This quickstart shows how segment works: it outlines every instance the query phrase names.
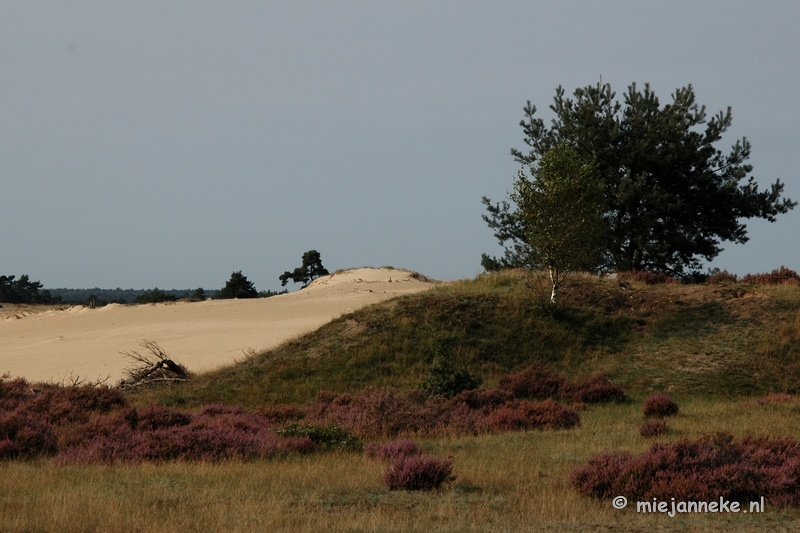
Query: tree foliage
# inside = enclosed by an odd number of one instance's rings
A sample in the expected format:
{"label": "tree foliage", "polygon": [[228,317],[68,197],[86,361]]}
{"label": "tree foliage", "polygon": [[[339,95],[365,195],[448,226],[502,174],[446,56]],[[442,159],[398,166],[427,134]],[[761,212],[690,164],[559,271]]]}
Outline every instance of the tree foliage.
{"label": "tree foliage", "polygon": [[8,276],[0,275],[0,303],[27,304],[48,304],[60,302],[60,298],[52,296],[48,290],[40,291],[42,284],[38,281],[31,281],[28,275],[21,275],[19,279],[12,275]]}
{"label": "tree foliage", "polygon": [[531,256],[528,262],[545,268],[548,272],[552,288],[550,301],[554,304],[558,287],[569,272],[580,270],[595,270],[601,263],[601,253],[598,244],[603,232],[602,207],[602,190],[596,177],[593,165],[582,163],[575,150],[569,144],[559,144],[552,148],[540,158],[536,164],[529,167],[533,180],[529,179],[523,170],[519,171],[511,198],[517,205]]}
{"label": "tree foliage", "polygon": [[176,295],[168,293],[156,287],[154,289],[146,291],[143,293],[135,297],[133,301],[134,304],[144,304],[153,303],[172,302],[177,301],[178,297]]}
{"label": "tree foliage", "polygon": [[322,265],[320,253],[315,250],[310,250],[302,255],[302,266],[294,269],[293,271],[286,271],[278,277],[284,287],[290,280],[296,283],[303,283],[303,289],[312,281],[318,277],[330,274],[328,270]]}
{"label": "tree foliage", "polygon": [[231,274],[230,278],[226,283],[225,287],[216,294],[215,299],[252,298],[258,297],[258,293],[253,282],[249,281],[242,273],[242,271],[236,271]]}
{"label": "tree foliage", "polygon": [[[594,163],[597,179],[603,188],[605,229],[600,245],[604,255],[604,267],[619,271],[644,270],[681,276],[719,255],[721,241],[743,243],[748,240],[744,218],[761,218],[774,222],[777,216],[793,208],[797,203],[781,197],[784,186],[778,179],[766,190],[760,192],[748,161],[752,147],[745,137],[734,143],[729,153],[725,154],[715,146],[732,123],[731,109],[708,118],[705,106],[698,105],[691,85],[676,89],[669,104],[662,106],[647,83],[641,91],[634,83],[629,86],[622,102],[616,100],[609,83],[575,89],[571,99],[560,86],[550,107],[556,116],[549,126],[535,115],[537,109],[529,101],[524,109],[525,117],[520,123],[530,150],[527,154],[515,149],[510,152],[522,164],[533,165],[556,144],[569,143],[584,163]],[[503,258],[482,257],[482,265],[488,270],[512,266],[530,266],[528,234],[518,209],[506,202],[495,204],[483,197],[488,213],[484,218],[502,245],[510,241]]]}

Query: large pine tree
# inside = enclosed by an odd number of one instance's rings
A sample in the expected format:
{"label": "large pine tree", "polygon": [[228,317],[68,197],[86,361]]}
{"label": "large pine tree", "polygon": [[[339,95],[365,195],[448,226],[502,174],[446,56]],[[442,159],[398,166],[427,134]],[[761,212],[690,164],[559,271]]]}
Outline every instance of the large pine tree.
{"label": "large pine tree", "polygon": [[[745,243],[748,239],[743,219],[762,218],[774,222],[777,215],[792,209],[797,203],[781,197],[784,186],[778,179],[766,191],[760,191],[747,161],[752,147],[746,138],[737,140],[727,155],[715,146],[732,122],[731,108],[709,118],[704,107],[697,105],[692,85],[675,90],[671,104],[662,105],[647,83],[643,91],[630,84],[622,103],[616,100],[609,83],[575,89],[574,98],[566,97],[563,87],[558,87],[551,109],[556,115],[549,126],[535,115],[537,109],[529,101],[524,109],[525,119],[521,121],[528,154],[512,148],[511,153],[521,164],[532,165],[553,146],[562,143],[572,145],[583,161],[594,165],[603,189],[605,232],[599,245],[604,256],[602,267],[619,271],[637,269],[683,276],[719,254],[721,241]],[[488,270],[511,266],[540,266],[529,264],[530,248],[526,235],[527,231],[517,209],[507,202],[495,204],[483,197],[488,213],[484,218],[506,249],[505,257],[498,259],[483,255],[482,264]]]}

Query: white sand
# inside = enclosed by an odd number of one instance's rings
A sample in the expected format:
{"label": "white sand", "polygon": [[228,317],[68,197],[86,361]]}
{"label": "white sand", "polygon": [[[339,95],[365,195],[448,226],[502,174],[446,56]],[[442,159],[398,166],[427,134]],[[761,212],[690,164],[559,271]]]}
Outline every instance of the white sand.
{"label": "white sand", "polygon": [[333,319],[362,307],[400,295],[427,290],[438,282],[405,270],[361,268],[347,271],[317,279],[304,290],[263,299],[215,300],[193,303],[171,303],[128,306],[113,304],[100,308],[73,307],[61,310],[50,310],[33,314],[30,306],[15,313],[12,306],[5,306],[0,315],[0,374],[6,372],[35,381],[60,381],[71,376],[94,380],[109,377],[109,384],[118,383],[124,369],[132,362],[119,353],[132,350],[150,354],[138,346],[143,339],[157,342],[170,357],[195,372],[206,371],[233,363],[244,356],[244,350],[269,348],[317,328]]}

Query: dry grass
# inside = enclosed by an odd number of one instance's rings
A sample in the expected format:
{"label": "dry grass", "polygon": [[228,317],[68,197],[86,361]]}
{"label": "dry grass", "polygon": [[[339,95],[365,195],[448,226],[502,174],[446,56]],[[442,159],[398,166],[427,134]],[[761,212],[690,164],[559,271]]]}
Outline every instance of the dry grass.
{"label": "dry grass", "polygon": [[[252,462],[147,464],[136,466],[55,466],[48,461],[0,463],[0,532],[85,531],[569,531],[616,532],[675,531],[796,531],[800,510],[770,508],[763,514],[686,515],[672,519],[664,515],[638,515],[634,509],[614,510],[608,502],[581,497],[568,483],[569,472],[592,456],[603,451],[642,453],[655,441],[668,442],[724,430],[738,437],[751,434],[800,439],[800,401],[755,401],[757,395],[800,392],[800,286],[757,286],[728,283],[709,286],[648,286],[636,283],[624,290],[614,281],[579,275],[571,277],[559,307],[548,307],[542,280],[516,271],[443,285],[429,292],[362,309],[299,339],[187,385],[130,397],[134,403],[158,402],[189,406],[220,401],[254,407],[283,403],[309,404],[320,388],[354,392],[368,386],[415,387],[429,367],[433,345],[450,347],[452,357],[492,386],[501,375],[518,371],[537,360],[574,381],[605,370],[636,402],[589,407],[581,413],[581,427],[569,430],[520,432],[421,440],[424,452],[440,457],[454,456],[456,481],[442,490],[422,494],[386,490],[381,481],[382,464],[364,459],[361,454],[339,452]],[[679,414],[669,420],[669,433],[652,439],[639,436],[642,399],[655,392],[667,392],[681,405]]]}
{"label": "dry grass", "polygon": [[[608,502],[581,497],[568,484],[569,472],[592,455],[606,450],[644,452],[652,441],[637,435],[642,418],[639,404],[591,407],[584,414],[581,428],[564,431],[537,431],[420,441],[426,453],[454,457],[456,481],[443,490],[423,494],[386,490],[380,481],[383,465],[354,453],[334,453],[250,463],[231,462],[218,464],[190,463],[147,464],[136,466],[54,466],[46,461],[29,463],[13,462],[0,464],[0,531],[126,532],[131,531],[442,531],[788,531],[795,530],[800,511],[770,509],[762,515],[685,515],[681,518],[638,515],[634,509],[614,510]],[[800,438],[797,418],[800,413],[800,401],[760,405],[727,400],[681,400],[681,414],[671,421],[672,432],[658,439],[665,442],[724,429],[736,435],[763,434]]]}

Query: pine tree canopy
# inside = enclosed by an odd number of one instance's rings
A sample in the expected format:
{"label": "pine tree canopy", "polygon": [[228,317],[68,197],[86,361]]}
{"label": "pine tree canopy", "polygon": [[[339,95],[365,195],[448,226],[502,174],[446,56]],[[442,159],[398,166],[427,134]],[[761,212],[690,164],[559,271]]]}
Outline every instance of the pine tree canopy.
{"label": "pine tree canopy", "polygon": [[246,276],[242,274],[242,271],[236,271],[231,274],[230,278],[226,283],[225,287],[216,294],[215,299],[254,298],[259,296],[253,282],[248,280]]}
{"label": "pine tree canopy", "polygon": [[322,276],[329,274],[328,270],[322,265],[320,252],[314,250],[310,250],[303,254],[301,267],[296,268],[292,271],[286,271],[278,277],[284,287],[290,280],[296,283],[303,283],[302,289],[316,278]]}
{"label": "pine tree canopy", "polygon": [[[797,203],[781,196],[784,186],[778,178],[767,190],[760,191],[748,162],[752,147],[746,138],[737,140],[726,155],[715,146],[732,123],[731,109],[708,118],[705,106],[697,105],[692,85],[677,89],[672,95],[672,102],[663,106],[647,83],[641,91],[633,83],[620,103],[608,83],[575,89],[571,99],[560,86],[550,107],[555,116],[549,126],[536,115],[536,108],[528,101],[524,108],[525,118],[520,122],[529,151],[510,150],[515,160],[524,165],[533,165],[555,145],[570,144],[584,163],[593,165],[602,189],[604,231],[599,243],[603,269],[619,271],[644,270],[683,276],[720,254],[722,240],[741,244],[748,240],[744,218],[762,218],[774,223],[777,215],[789,212]],[[531,247],[525,222],[516,206],[504,201],[495,205],[485,196],[483,201],[489,213],[482,216],[505,249],[505,255],[499,259],[483,255],[481,264],[488,270],[509,267],[538,267],[531,263]]]}

